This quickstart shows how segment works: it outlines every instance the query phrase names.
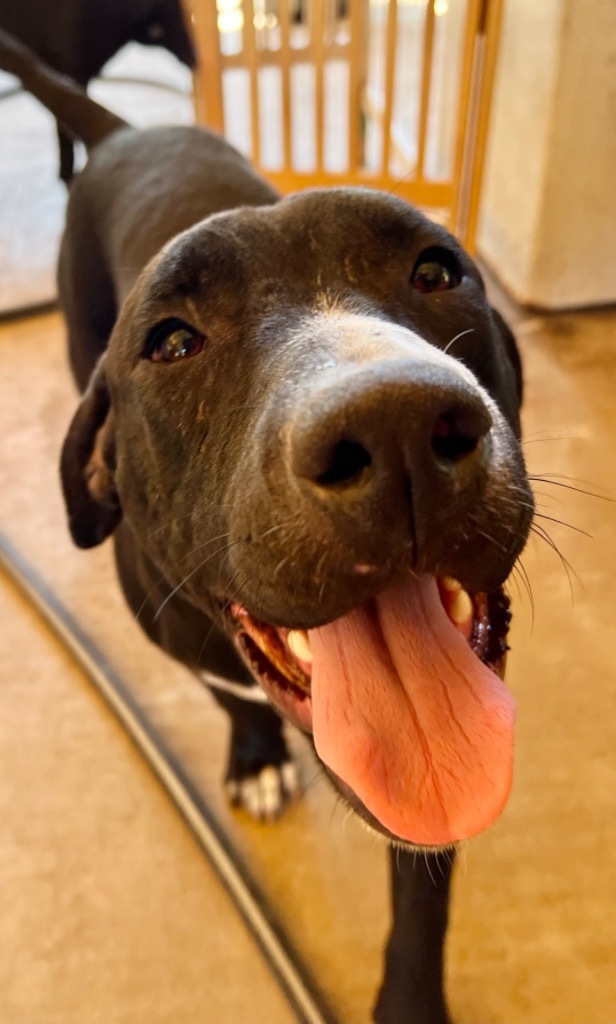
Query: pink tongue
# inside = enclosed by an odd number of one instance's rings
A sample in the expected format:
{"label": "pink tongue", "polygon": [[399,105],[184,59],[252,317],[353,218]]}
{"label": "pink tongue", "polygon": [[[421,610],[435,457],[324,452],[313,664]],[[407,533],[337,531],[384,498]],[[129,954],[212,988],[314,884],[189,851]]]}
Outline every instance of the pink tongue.
{"label": "pink tongue", "polygon": [[481,663],[445,613],[434,577],[426,577],[392,588],[367,605],[322,628],[311,631],[313,728],[316,750],[321,759],[357,795],[379,822],[396,836],[419,845],[438,846],[468,838],[490,825],[503,810],[510,790],[513,765],[515,703],[500,679]]}

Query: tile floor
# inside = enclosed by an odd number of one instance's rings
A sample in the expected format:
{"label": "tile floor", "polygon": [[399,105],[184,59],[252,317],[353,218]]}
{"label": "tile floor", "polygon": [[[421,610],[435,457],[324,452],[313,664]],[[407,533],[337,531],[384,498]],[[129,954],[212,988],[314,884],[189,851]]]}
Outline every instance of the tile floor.
{"label": "tile floor", "polygon": [[193,840],[106,707],[20,595],[0,575],[0,618],[3,628],[0,699],[0,818],[0,875],[4,906],[0,920],[0,1019],[6,1024],[107,1024],[141,1021],[156,1024],[209,1021],[230,1024],[253,1020],[255,1004],[271,1024],[292,1024],[294,1017],[231,904]]}

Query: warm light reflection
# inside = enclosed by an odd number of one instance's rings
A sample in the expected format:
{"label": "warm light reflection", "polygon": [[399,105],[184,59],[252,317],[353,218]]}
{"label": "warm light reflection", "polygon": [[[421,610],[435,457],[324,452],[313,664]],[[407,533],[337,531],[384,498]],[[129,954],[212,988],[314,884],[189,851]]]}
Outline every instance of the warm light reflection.
{"label": "warm light reflection", "polygon": [[[434,0],[434,12],[436,16],[441,16],[446,14],[449,9],[449,4],[448,0]],[[428,0],[398,0],[398,7],[426,7]],[[369,0],[371,7],[387,7],[390,0]]]}
{"label": "warm light reflection", "polygon": [[242,30],[244,23],[244,18],[241,10],[235,9],[218,14],[217,23],[219,32],[224,33],[236,32]]}
{"label": "warm light reflection", "polygon": [[[242,0],[216,0],[218,15],[217,21],[219,32],[226,33],[241,31],[244,25],[244,17],[242,9]],[[253,21],[256,30],[274,29],[278,24],[278,20],[275,14],[266,12],[263,0],[255,0],[254,6],[255,10]],[[446,15],[449,9],[449,0],[434,0],[434,14],[438,17]],[[398,7],[426,7],[428,0],[398,0]],[[386,7],[390,0],[370,0],[370,5],[374,7]]]}
{"label": "warm light reflection", "polygon": [[216,0],[217,12],[217,23],[218,29],[221,34],[241,31],[244,24],[244,18],[241,9],[242,0]]}
{"label": "warm light reflection", "polygon": [[274,28],[278,25],[278,20],[275,14],[266,14],[263,12],[257,12],[254,16],[253,22],[256,29],[259,30],[268,29],[270,30]]}

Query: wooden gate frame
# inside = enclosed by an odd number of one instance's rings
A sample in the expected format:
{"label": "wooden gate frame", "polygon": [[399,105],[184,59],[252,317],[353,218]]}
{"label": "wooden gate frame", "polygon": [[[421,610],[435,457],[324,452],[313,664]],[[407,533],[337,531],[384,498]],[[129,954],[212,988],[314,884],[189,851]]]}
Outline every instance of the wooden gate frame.
{"label": "wooden gate frame", "polygon": [[[246,68],[250,81],[251,158],[254,165],[280,192],[287,193],[309,187],[346,184],[388,189],[429,211],[440,211],[441,218],[472,252],[475,246],[479,205],[502,14],[502,0],[468,0],[459,83],[452,172],[448,181],[431,181],[425,177],[424,169],[432,72],[435,17],[435,0],[426,0],[426,7],[417,142],[417,163],[414,175],[401,180],[388,172],[392,133],[398,0],[389,0],[387,15],[384,104],[381,116],[382,132],[381,173],[372,173],[362,168],[360,128],[364,107],[365,68],[361,42],[365,37],[365,0],[348,0],[350,43],[325,42],[323,31],[314,31],[315,26],[325,26],[326,0],[309,0],[309,43],[302,49],[290,48],[290,0],[277,0],[281,42],[280,50],[257,49],[253,0],[243,0],[242,53],[225,56],[221,51],[216,0],[185,0],[190,14],[199,60],[199,70],[195,78],[195,103],[198,121],[224,135],[225,125],[222,78],[228,68]],[[346,171],[335,173],[326,171],[323,158],[324,70],[326,61],[336,57],[347,59],[349,67],[349,165]],[[291,163],[291,63],[310,61],[316,69],[315,115],[316,127],[316,166],[313,172],[298,172]],[[261,166],[258,77],[260,67],[279,66],[282,78],[283,168],[278,172]]]}

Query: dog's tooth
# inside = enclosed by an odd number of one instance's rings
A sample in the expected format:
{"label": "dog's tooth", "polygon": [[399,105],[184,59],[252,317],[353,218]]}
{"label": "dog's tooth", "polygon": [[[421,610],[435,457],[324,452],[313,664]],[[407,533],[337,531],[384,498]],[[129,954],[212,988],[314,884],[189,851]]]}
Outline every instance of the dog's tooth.
{"label": "dog's tooth", "polygon": [[457,592],[462,590],[462,586],[459,581],[451,577],[443,577],[439,580],[444,590],[451,592]]}
{"label": "dog's tooth", "polygon": [[287,643],[292,653],[301,661],[311,663],[312,661],[312,655],[309,638],[307,632],[302,630],[291,630],[287,637]]}
{"label": "dog's tooth", "polygon": [[455,593],[448,610],[449,617],[455,624],[460,625],[467,623],[473,614],[473,607],[471,599],[467,592],[462,589],[458,589]]}

